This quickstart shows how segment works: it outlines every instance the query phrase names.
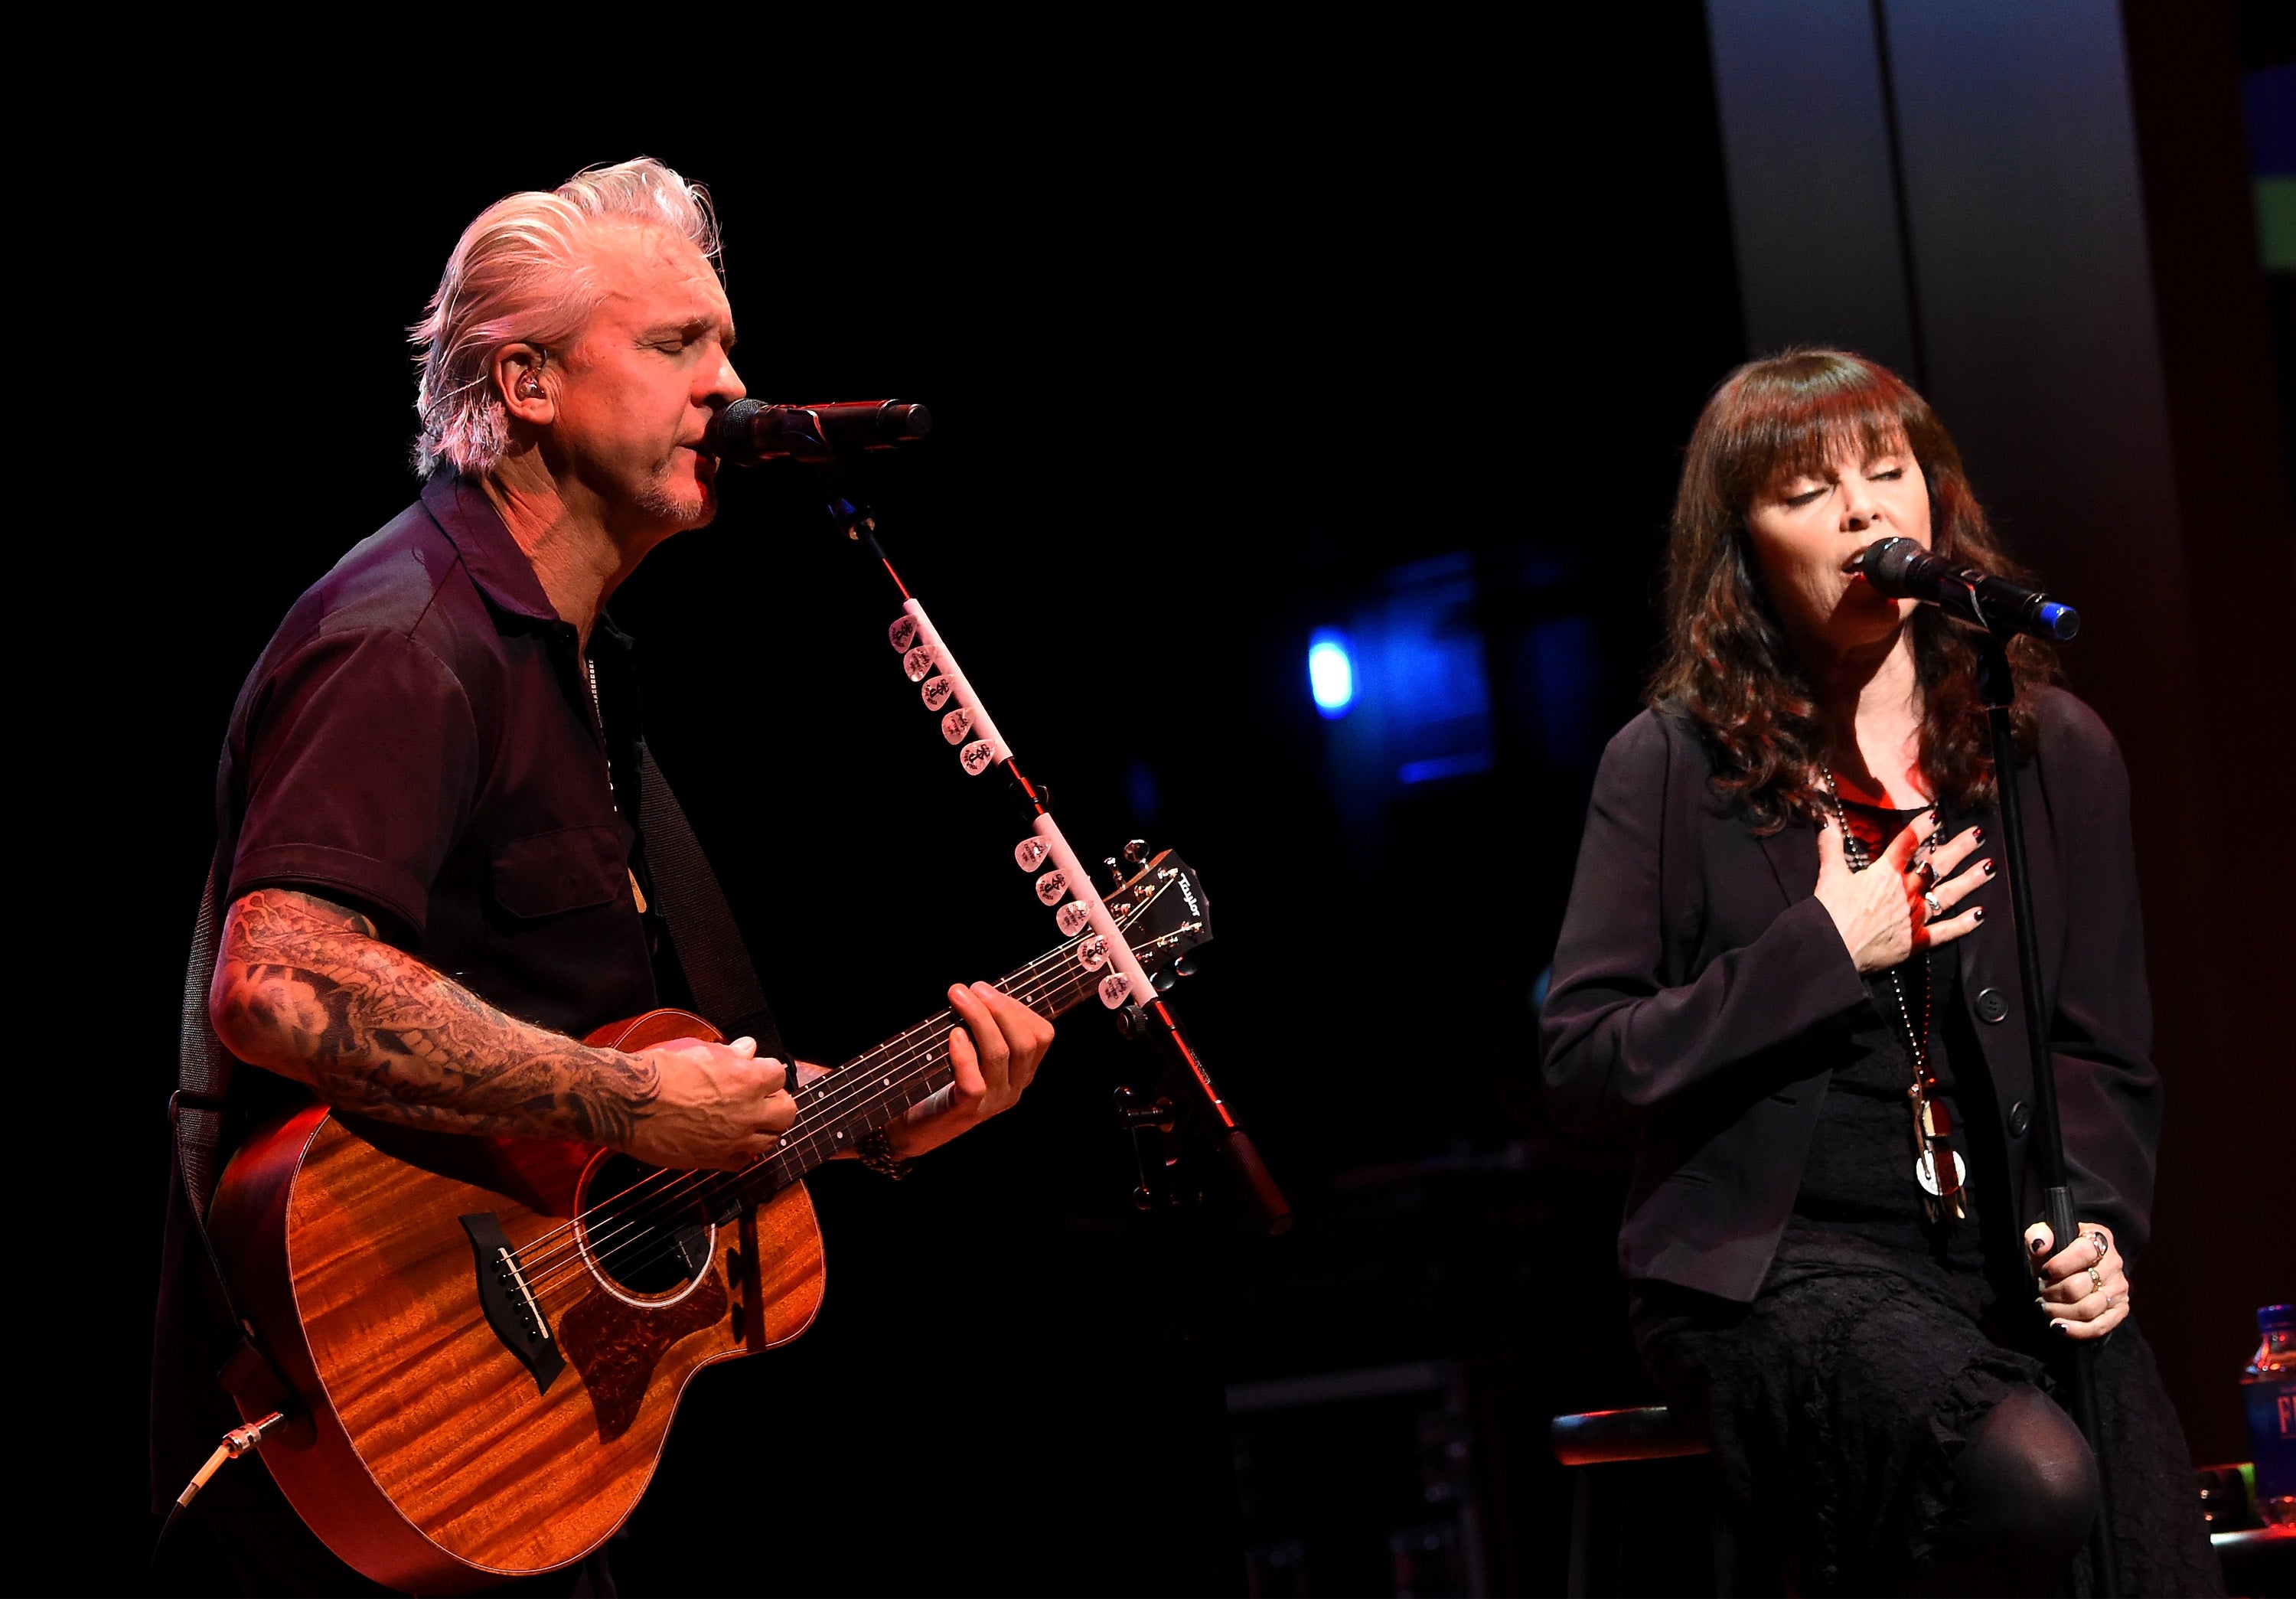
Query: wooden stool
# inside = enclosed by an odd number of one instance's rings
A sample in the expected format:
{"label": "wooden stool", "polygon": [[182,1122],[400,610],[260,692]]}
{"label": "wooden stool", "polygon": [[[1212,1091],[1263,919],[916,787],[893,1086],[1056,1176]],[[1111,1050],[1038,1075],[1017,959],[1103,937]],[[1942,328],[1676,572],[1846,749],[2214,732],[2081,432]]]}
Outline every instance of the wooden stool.
{"label": "wooden stool", "polygon": [[[1566,1593],[1576,1599],[1587,1595],[1595,1518],[1594,1466],[1708,1455],[1711,1448],[1702,1431],[1661,1406],[1556,1415],[1550,1425],[1553,1453],[1563,1466],[1577,1468]],[[1709,1493],[1716,1595],[1731,1595],[1735,1588],[1735,1548],[1718,1494]],[[1623,1555],[1624,1530],[1619,1542]]]}

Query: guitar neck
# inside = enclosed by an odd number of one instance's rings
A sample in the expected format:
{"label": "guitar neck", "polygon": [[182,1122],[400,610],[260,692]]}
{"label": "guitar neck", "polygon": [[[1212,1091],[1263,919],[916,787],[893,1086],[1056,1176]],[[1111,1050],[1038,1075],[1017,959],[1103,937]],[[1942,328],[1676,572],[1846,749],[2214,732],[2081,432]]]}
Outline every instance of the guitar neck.
{"label": "guitar neck", "polygon": [[[945,1009],[816,1079],[799,1095],[799,1119],[773,1152],[742,1175],[742,1186],[756,1199],[786,1187],[953,1081],[948,1050],[950,1030],[959,1023],[952,1010]],[[1088,936],[1070,940],[1009,974],[996,986],[1046,1019],[1056,1019],[1093,995],[1103,968],[1087,968],[1078,956]]]}

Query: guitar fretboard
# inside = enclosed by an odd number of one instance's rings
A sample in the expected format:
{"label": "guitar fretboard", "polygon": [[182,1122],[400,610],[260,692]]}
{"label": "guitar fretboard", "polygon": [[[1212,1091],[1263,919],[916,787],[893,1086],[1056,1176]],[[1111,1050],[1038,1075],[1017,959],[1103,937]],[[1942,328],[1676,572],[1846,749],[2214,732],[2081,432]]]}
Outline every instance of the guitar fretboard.
{"label": "guitar fretboard", "polygon": [[[960,1022],[952,1010],[945,1009],[811,1082],[799,1095],[799,1119],[771,1154],[726,1180],[713,1209],[728,1220],[742,1203],[756,1203],[782,1190],[951,1083],[955,1073],[948,1056],[949,1033]],[[1106,965],[1087,968],[1078,952],[1096,936],[1087,931],[1010,973],[996,986],[1047,1019],[1055,1019],[1092,996]]]}

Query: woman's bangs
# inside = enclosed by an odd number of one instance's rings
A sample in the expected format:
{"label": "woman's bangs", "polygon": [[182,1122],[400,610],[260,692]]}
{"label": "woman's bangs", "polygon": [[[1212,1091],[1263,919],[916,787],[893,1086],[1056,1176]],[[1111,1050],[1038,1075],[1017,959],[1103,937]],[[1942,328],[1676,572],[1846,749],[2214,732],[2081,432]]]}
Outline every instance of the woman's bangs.
{"label": "woman's bangs", "polygon": [[1912,394],[1882,373],[1829,365],[1816,381],[1795,381],[1783,373],[1774,375],[1765,392],[1749,395],[1738,471],[1731,474],[1742,493],[1742,506],[1766,490],[1799,476],[1821,477],[1844,446],[1852,446],[1864,461],[1908,446],[1912,432]]}

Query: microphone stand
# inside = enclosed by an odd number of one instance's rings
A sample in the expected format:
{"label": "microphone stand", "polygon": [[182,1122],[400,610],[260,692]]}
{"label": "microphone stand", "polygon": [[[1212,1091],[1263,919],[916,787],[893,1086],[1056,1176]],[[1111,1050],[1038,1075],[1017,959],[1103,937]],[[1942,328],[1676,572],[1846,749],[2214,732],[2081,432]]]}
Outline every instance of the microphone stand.
{"label": "microphone stand", "polygon": [[[1049,790],[1029,780],[923,609],[900,578],[876,538],[874,518],[867,508],[840,491],[834,476],[829,509],[848,538],[858,544],[881,569],[901,599],[908,636],[925,651],[932,669],[950,683],[950,694],[976,741],[965,748],[964,761],[970,772],[992,764],[1001,767],[1029,816],[1032,835],[1043,847],[1031,852],[1065,876],[1066,890],[1086,909],[1093,927],[1106,939],[1113,974],[1101,986],[1103,1003],[1119,1012],[1119,1025],[1128,1037],[1147,1037],[1161,1046],[1172,1066],[1166,1080],[1174,1082],[1269,1234],[1281,1234],[1292,1226],[1292,1210],[1190,1042],[1174,1009],[1140,965],[1053,816]],[[1127,1111],[1127,1124],[1138,1128],[1140,1112]],[[1168,1125],[1168,1110],[1157,1125]]]}
{"label": "microphone stand", "polygon": [[[2013,630],[1996,623],[1971,638],[1980,657],[1980,687],[1989,728],[2009,876],[2025,1029],[2033,1085],[2034,1127],[2032,1149],[2044,1185],[2044,1209],[2053,1239],[2052,1252],[2067,1248],[2079,1233],[2070,1188],[2052,1055],[2042,1001],[2037,930],[2033,914],[2011,715],[2015,686],[2005,645]],[[2074,1418],[2093,1449],[2100,1488],[2100,1506],[2088,1539],[2097,1599],[2114,1599],[2119,1591],[2115,1564],[2108,1444],[2102,1429],[2093,1345],[2083,1341],[2067,1351]]]}
{"label": "microphone stand", "polygon": [[[1160,1328],[1169,1364],[1161,1413],[1171,1417],[1179,1448],[1171,1471],[1184,1496],[1181,1520],[1195,1535],[1199,1577],[1209,1591],[1231,1591],[1241,1576],[1241,1514],[1210,1303],[1210,1271],[1196,1184],[1180,1171],[1183,1127],[1210,1139],[1267,1234],[1280,1235],[1293,1225],[1291,1207],[1217,1087],[1168,1000],[1144,971],[1053,816],[1049,791],[1024,775],[955,659],[878,543],[873,514],[845,489],[850,480],[840,463],[817,460],[834,521],[881,570],[900,598],[904,615],[890,635],[907,661],[935,673],[947,693],[929,705],[955,704],[943,733],[953,742],[970,736],[960,758],[974,775],[999,765],[1028,815],[1030,832],[1015,855],[1029,868],[1049,863],[1106,941],[1111,972],[1100,991],[1127,1038],[1152,1040],[1167,1061],[1152,1103],[1127,1086],[1115,1090],[1115,1111],[1129,1136],[1138,1175],[1135,1208],[1164,1215],[1162,1251],[1170,1284]],[[1142,1146],[1153,1138],[1161,1154],[1152,1160]],[[1125,853],[1137,861],[1145,852],[1136,840]]]}

